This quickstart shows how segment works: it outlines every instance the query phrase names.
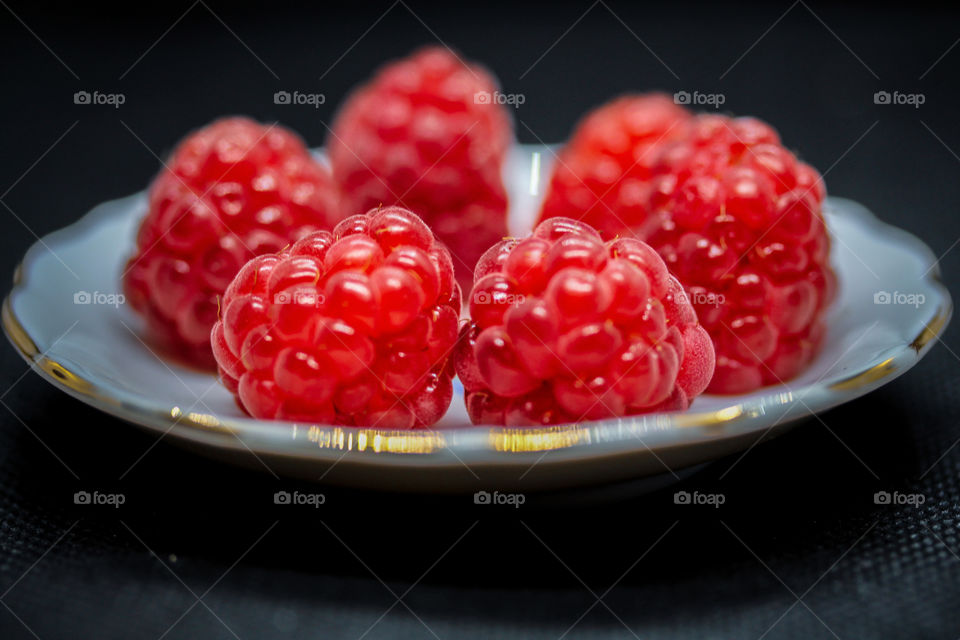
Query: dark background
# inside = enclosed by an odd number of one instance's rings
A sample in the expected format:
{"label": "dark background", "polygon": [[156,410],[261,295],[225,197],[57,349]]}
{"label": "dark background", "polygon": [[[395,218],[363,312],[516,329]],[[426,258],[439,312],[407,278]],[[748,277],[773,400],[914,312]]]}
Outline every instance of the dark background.
{"label": "dark background", "polygon": [[[443,499],[362,493],[323,487],[327,503],[319,510],[274,507],[272,492],[296,486],[204,460],[155,439],[66,397],[33,375],[8,345],[0,349],[0,638],[244,638],[528,637],[947,638],[960,637],[960,408],[957,324],[920,365],[890,385],[758,447],[739,461],[718,461],[684,482],[682,489],[723,492],[727,502],[720,509],[674,506],[672,489],[634,499],[585,507],[476,508],[470,497]],[[960,157],[958,14],[932,5],[789,3],[646,6],[602,0],[593,4],[447,3],[252,5],[229,3],[43,4],[5,0],[0,5],[0,226],[0,273],[8,273],[36,238],[74,221],[96,204],[142,189],[158,169],[159,160],[184,133],[224,114],[241,113],[292,127],[317,146],[344,93],[383,61],[440,39],[497,72],[505,92],[525,94],[515,119],[521,142],[562,141],[580,114],[619,92],[657,88],[725,94],[724,109],[775,123],[787,144],[824,173],[831,193],[859,200],[888,221],[923,237],[939,256],[948,286],[960,267]],[[128,502],[119,509],[74,506],[74,490],[122,491]],[[323,92],[327,102],[319,108],[274,105],[274,91]],[[78,90],[125,94],[121,108],[73,104]],[[920,493],[922,507],[874,505],[876,490]],[[874,92],[923,93],[923,106],[875,105]]]}

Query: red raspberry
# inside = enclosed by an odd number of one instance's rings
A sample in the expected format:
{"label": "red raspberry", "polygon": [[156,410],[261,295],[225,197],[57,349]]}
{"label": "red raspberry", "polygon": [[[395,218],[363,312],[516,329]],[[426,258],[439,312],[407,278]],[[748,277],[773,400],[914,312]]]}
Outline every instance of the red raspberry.
{"label": "red raspberry", "polygon": [[210,346],[210,331],[217,318],[219,297],[243,265],[255,255],[277,251],[313,229],[333,226],[339,218],[335,191],[328,170],[314,161],[300,140],[291,132],[278,126],[266,127],[243,117],[220,120],[182,140],[167,164],[151,185],[148,211],[139,228],[136,253],[130,258],[123,278],[127,299],[146,319],[151,337],[169,350],[197,366],[214,367]]}
{"label": "red raspberry", "polygon": [[651,217],[638,228],[638,236],[654,246],[688,291],[701,321],[715,342],[718,367],[708,390],[713,393],[741,393],[793,378],[813,359],[823,339],[825,310],[835,295],[836,279],[829,262],[830,240],[821,212],[825,193],[820,175],[784,148],[772,127],[752,118],[733,119],[717,115],[699,115],[691,123],[688,138],[665,149],[660,156],[650,201]]}
{"label": "red raspberry", "polygon": [[347,206],[353,210],[364,210],[381,205],[398,204],[418,212],[453,253],[461,281],[466,287],[475,262],[489,246],[507,234],[507,199],[501,173],[512,137],[511,122],[505,108],[494,101],[497,86],[493,77],[480,67],[466,64],[445,48],[427,48],[381,69],[371,82],[354,93],[341,110],[332,129],[327,145],[336,182],[341,186]]}
{"label": "red raspberry", "polygon": [[567,218],[552,218],[539,224],[530,238],[505,240],[491,248],[478,262],[470,304],[471,321],[463,324],[456,356],[457,371],[466,391],[467,408],[473,422],[514,426],[551,424],[684,409],[707,385],[714,370],[714,350],[682,288],[653,249],[637,239],[623,238],[604,243],[593,227]]}
{"label": "red raspberry", "polygon": [[443,416],[452,398],[452,367],[447,364],[456,339],[461,298],[450,255],[420,218],[400,207],[386,207],[346,218],[330,232],[319,231],[303,238],[279,254],[258,256],[245,265],[227,289],[222,302],[222,319],[215,324],[210,338],[223,383],[237,395],[240,405],[253,417],[397,429],[429,426]]}
{"label": "red raspberry", "polygon": [[662,146],[685,137],[690,113],[660,93],[619,98],[591,112],[576,129],[571,139],[559,154],[540,214],[540,220],[558,216],[574,218],[588,223],[609,239],[646,220],[652,169]]}

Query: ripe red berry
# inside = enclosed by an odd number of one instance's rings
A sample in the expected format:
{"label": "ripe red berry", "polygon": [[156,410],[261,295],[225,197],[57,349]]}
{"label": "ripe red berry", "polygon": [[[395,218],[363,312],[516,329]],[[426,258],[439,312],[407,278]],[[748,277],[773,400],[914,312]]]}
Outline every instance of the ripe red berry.
{"label": "ripe red berry", "polygon": [[400,207],[386,207],[346,218],[332,232],[318,231],[304,237],[279,254],[257,256],[241,269],[222,297],[222,318],[214,325],[210,339],[224,385],[237,395],[240,405],[253,417],[392,429],[430,426],[443,416],[452,398],[452,367],[447,366],[456,342],[461,295],[449,265],[449,255],[418,216]]}
{"label": "ripe red berry", "polygon": [[[655,248],[684,287],[701,321],[715,343],[718,367],[708,390],[714,393],[740,393],[797,376],[816,354],[822,339],[825,310],[835,294],[836,279],[829,263],[830,239],[821,213],[825,192],[820,175],[784,148],[775,130],[759,120],[711,115],[690,116],[661,96],[641,96],[613,102],[590,115],[561,156],[540,216],[568,216],[596,224],[607,236],[635,234]],[[629,103],[645,105],[651,120],[661,123],[655,141],[635,136],[619,110]],[[598,132],[592,147],[580,141],[589,127]]]}
{"label": "ripe red berry", "polygon": [[654,246],[687,290],[700,319],[715,342],[718,367],[708,390],[713,393],[743,393],[765,385],[782,383],[799,374],[816,355],[822,341],[825,311],[835,294],[836,279],[829,261],[830,238],[821,212],[825,193],[819,174],[783,147],[774,129],[755,119],[702,115],[692,119],[688,138],[663,151],[656,166],[650,218],[639,228],[639,236]]}
{"label": "ripe red berry", "polygon": [[210,347],[210,330],[217,318],[219,297],[243,265],[255,255],[277,251],[314,229],[332,226],[339,219],[336,192],[328,171],[314,160],[297,136],[279,126],[264,126],[244,118],[227,118],[214,123],[184,139],[150,187],[149,208],[137,235],[137,249],[129,261],[123,277],[127,300],[145,317],[151,338],[190,363],[206,367],[215,366]]}
{"label": "ripe red berry", "polygon": [[678,282],[668,273],[666,265],[652,249],[637,239],[619,239],[604,244],[595,230],[581,222],[554,217],[538,225],[529,239],[507,240],[492,248],[477,265],[476,281],[470,297],[471,321],[464,323],[456,354],[456,368],[465,389],[467,409],[474,423],[516,426],[552,424],[685,408],[706,388],[714,369],[714,349]]}
{"label": "ripe red berry", "polygon": [[418,212],[453,253],[457,276],[466,287],[476,261],[489,246],[506,235],[507,200],[501,174],[512,136],[510,119],[504,107],[496,102],[497,89],[495,80],[485,69],[465,63],[445,48],[430,47],[382,68],[370,83],[360,88],[350,97],[336,119],[327,144],[335,178],[342,189],[348,210],[364,210],[381,205],[399,204]]}
{"label": "ripe red berry", "polygon": [[666,95],[649,94],[619,98],[591,112],[577,127],[570,140],[560,153],[554,168],[540,215],[541,221],[553,217],[568,217],[586,222],[609,238],[624,232],[643,221],[647,214],[651,172],[660,151],[667,143],[684,137],[690,114]]}

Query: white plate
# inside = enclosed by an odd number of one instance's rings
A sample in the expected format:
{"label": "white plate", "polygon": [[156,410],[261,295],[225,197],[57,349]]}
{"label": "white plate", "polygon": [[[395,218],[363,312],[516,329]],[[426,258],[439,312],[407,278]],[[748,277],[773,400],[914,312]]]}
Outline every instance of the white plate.
{"label": "white plate", "polygon": [[[839,295],[831,311],[825,349],[807,371],[790,383],[739,396],[701,396],[686,413],[648,415],[547,428],[515,429],[469,426],[459,385],[450,410],[436,430],[402,432],[258,421],[245,417],[215,378],[159,359],[140,339],[141,322],[127,307],[108,304],[121,289],[118,279],[145,204],[143,193],[98,206],[78,222],[43,239],[29,250],[15,276],[15,287],[3,305],[3,325],[8,337],[39,374],[65,392],[110,414],[142,426],[169,440],[191,445],[208,454],[289,476],[362,487],[444,492],[483,489],[518,490],[581,487],[665,474],[674,479],[684,468],[745,449],[761,435],[870,392],[913,367],[941,334],[953,311],[949,293],[940,281],[933,253],[914,236],[883,223],[858,204],[838,198],[828,199],[826,218],[835,239],[834,262],[840,281]],[[505,173],[511,190],[511,231],[520,235],[531,226],[553,154],[549,147],[518,146]]]}

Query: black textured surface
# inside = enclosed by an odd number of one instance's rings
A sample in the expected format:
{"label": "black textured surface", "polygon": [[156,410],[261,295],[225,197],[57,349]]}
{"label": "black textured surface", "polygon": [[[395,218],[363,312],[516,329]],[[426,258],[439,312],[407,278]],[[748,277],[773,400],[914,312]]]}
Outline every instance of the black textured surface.
{"label": "black textured surface", "polygon": [[[300,487],[327,495],[321,509],[273,506],[272,492],[295,486],[198,458],[72,401],[32,374],[8,345],[0,350],[0,638],[429,638],[602,638],[955,638],[960,636],[960,366],[955,326],[919,366],[890,385],[735,459],[718,462],[686,481],[681,488],[725,495],[721,508],[673,505],[673,488],[638,499],[587,508],[479,508],[468,498],[441,500]],[[773,121],[788,144],[824,172],[831,193],[851,197],[926,240],[939,256],[948,286],[959,272],[960,138],[956,14],[915,4],[905,9],[872,4],[777,3],[661,8],[602,2],[581,4],[434,6],[400,2],[391,4],[269,9],[183,2],[158,7],[12,4],[0,7],[2,122],[0,129],[0,273],[9,273],[34,239],[73,221],[95,204],[142,189],[163,155],[184,132],[222,114],[240,112],[292,126],[317,146],[344,91],[381,61],[439,37],[495,70],[506,90],[527,98],[516,114],[519,138],[526,142],[562,140],[582,111],[624,90],[657,88],[725,94],[724,108]],[[123,492],[127,503],[119,508],[74,506],[73,492],[84,489]],[[327,102],[318,109],[274,105],[275,90],[323,92]],[[121,108],[72,104],[78,90],[124,93]],[[873,104],[876,90],[924,93],[922,107]],[[881,490],[923,495],[920,507],[876,505],[873,494]]]}

